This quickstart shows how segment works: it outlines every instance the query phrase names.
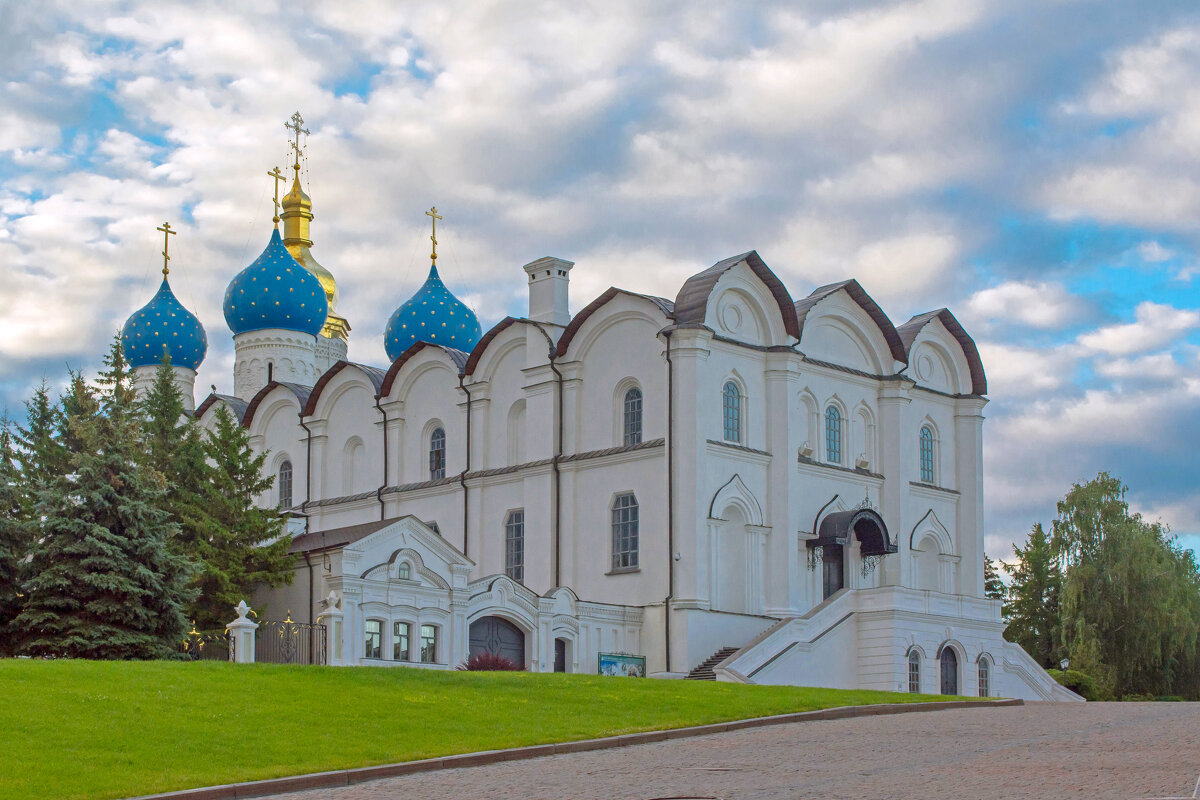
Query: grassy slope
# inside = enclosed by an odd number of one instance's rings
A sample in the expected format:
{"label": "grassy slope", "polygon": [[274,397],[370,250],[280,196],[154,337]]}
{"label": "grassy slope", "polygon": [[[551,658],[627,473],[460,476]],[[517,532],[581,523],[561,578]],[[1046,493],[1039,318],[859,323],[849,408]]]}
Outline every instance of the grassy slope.
{"label": "grassy slope", "polygon": [[0,798],[108,798],[452,754],[722,721],[833,706],[935,699],[927,695],[545,674],[436,672],[411,669],[359,669],[201,663],[0,660]]}

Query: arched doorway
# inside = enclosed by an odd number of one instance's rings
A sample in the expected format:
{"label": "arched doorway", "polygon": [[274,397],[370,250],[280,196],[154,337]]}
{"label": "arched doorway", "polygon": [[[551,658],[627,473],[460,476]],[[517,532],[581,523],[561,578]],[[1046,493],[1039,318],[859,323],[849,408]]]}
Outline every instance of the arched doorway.
{"label": "arched doorway", "polygon": [[488,653],[505,657],[523,670],[525,666],[525,635],[517,626],[505,619],[494,616],[485,616],[470,624],[469,633],[469,654]]}
{"label": "arched doorway", "polygon": [[940,670],[941,674],[940,691],[941,695],[958,695],[958,660],[953,647],[947,646],[942,649],[940,660]]}

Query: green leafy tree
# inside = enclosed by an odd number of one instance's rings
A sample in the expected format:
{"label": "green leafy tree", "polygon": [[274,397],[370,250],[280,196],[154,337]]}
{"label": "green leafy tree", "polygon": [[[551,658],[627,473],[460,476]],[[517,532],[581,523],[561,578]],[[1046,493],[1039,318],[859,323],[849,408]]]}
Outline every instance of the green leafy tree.
{"label": "green leafy tree", "polygon": [[177,528],[162,507],[167,490],[159,474],[145,464],[145,452],[134,411],[129,375],[118,340],[106,358],[99,397],[90,390],[80,375],[73,373],[70,392],[63,398],[60,431],[69,451],[65,470],[38,489],[35,511],[42,519],[39,540],[34,544],[23,607],[11,626],[22,653],[89,658],[150,658],[170,656],[186,630],[184,611],[188,599],[189,563],[168,545]]}
{"label": "green leafy tree", "polygon": [[985,553],[984,560],[984,596],[990,598],[995,599],[1004,600],[1006,595],[1006,590],[1004,585],[999,576],[995,563]]}
{"label": "green leafy tree", "polygon": [[1015,564],[1005,566],[1012,578],[1008,591],[1008,602],[1003,611],[1008,624],[1005,634],[1006,638],[1020,645],[1045,668],[1056,664],[1060,648],[1058,644],[1059,622],[1059,598],[1061,578],[1054,551],[1042,525],[1038,523],[1033,526],[1023,549],[1014,545]]}
{"label": "green leafy tree", "polygon": [[200,502],[191,507],[182,521],[185,531],[191,531],[191,540],[186,543],[190,555],[200,563],[200,572],[194,581],[200,593],[192,612],[200,627],[220,626],[229,621],[233,607],[259,585],[277,586],[292,582],[294,557],[289,554],[290,538],[284,531],[283,520],[276,510],[259,508],[255,500],[273,486],[273,477],[264,477],[265,454],[255,454],[250,445],[248,434],[222,404],[215,410],[214,425],[204,439],[204,453],[211,467],[208,478],[199,486]]}

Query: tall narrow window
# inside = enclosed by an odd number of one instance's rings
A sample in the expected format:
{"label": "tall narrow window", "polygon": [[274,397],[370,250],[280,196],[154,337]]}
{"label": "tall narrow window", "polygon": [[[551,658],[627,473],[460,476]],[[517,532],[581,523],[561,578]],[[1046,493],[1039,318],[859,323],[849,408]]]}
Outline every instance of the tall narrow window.
{"label": "tall narrow window", "polygon": [[410,644],[411,624],[407,622],[395,622],[393,636],[393,660],[400,661],[410,661],[410,656],[409,648]]}
{"label": "tall narrow window", "polygon": [[723,418],[723,437],[726,442],[741,442],[741,396],[737,385],[732,381],[728,381],[723,388],[722,396]]}
{"label": "tall narrow window", "polygon": [[985,657],[981,657],[978,662],[978,694],[981,698],[990,696],[990,672],[988,659]]}
{"label": "tall narrow window", "polygon": [[612,507],[612,566],[613,570],[638,568],[639,509],[635,494],[629,493],[617,496]]}
{"label": "tall narrow window", "polygon": [[933,430],[927,425],[920,429],[920,481],[927,483],[933,483],[935,479],[934,444]]}
{"label": "tall narrow window", "polygon": [[523,508],[509,512],[505,524],[505,572],[512,579],[519,582],[523,582],[524,530],[524,515]]}
{"label": "tall narrow window", "polygon": [[920,684],[921,662],[920,654],[916,649],[912,649],[908,656],[908,691],[911,693],[920,693]]}
{"label": "tall narrow window", "polygon": [[830,405],[825,412],[826,436],[826,461],[833,463],[842,463],[842,415],[836,406]]}
{"label": "tall narrow window", "polygon": [[642,420],[643,398],[642,392],[638,387],[632,387],[625,393],[623,408],[623,442],[625,446],[640,444],[642,440]]}
{"label": "tall narrow window", "polygon": [[420,661],[424,663],[435,663],[437,652],[437,627],[433,625],[422,625],[420,629],[421,636],[420,649]]}
{"label": "tall narrow window", "polygon": [[430,438],[429,457],[430,479],[445,478],[445,461],[446,439],[444,430],[440,427],[433,430]]}
{"label": "tall narrow window", "polygon": [[365,638],[365,658],[381,658],[382,624],[381,620],[366,620],[364,624]]}
{"label": "tall narrow window", "polygon": [[289,508],[293,505],[293,468],[290,461],[285,460],[280,466],[278,476],[278,484],[279,506],[284,509]]}
{"label": "tall narrow window", "polygon": [[411,566],[408,562],[402,561],[397,568],[397,578],[401,580],[411,580]]}

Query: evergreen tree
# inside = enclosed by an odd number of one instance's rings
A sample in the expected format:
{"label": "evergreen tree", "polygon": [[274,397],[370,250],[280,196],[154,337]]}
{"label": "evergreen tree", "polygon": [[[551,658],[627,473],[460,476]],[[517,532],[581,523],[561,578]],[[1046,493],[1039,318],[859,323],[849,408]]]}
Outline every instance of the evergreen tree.
{"label": "evergreen tree", "polygon": [[66,455],[59,438],[61,413],[58,405],[51,401],[46,381],[44,379],[26,404],[26,427],[17,429],[15,444],[22,477],[23,501],[27,513],[32,508],[33,496],[39,486],[45,485],[51,477],[61,474],[64,470]]}
{"label": "evergreen tree", "polygon": [[1059,650],[1059,596],[1061,579],[1055,554],[1042,526],[1039,522],[1034,525],[1023,549],[1014,545],[1015,565],[1004,564],[1012,579],[1008,591],[1009,602],[1002,612],[1009,623],[1005,633],[1006,638],[1020,645],[1044,667],[1056,666]]}
{"label": "evergreen tree", "polygon": [[8,418],[0,416],[0,655],[10,655],[9,648],[11,637],[6,630],[9,624],[19,611],[21,596],[18,568],[27,551],[26,521],[24,512],[20,473],[16,465],[12,431]]}
{"label": "evergreen tree", "polygon": [[232,608],[258,585],[279,586],[292,581],[294,557],[289,554],[290,538],[284,534],[283,521],[276,510],[260,508],[254,500],[273,486],[273,477],[263,477],[267,454],[255,455],[250,446],[248,434],[222,404],[218,405],[215,414],[215,425],[204,440],[204,452],[212,468],[207,479],[200,484],[200,502],[190,507],[182,521],[185,531],[193,531],[193,538],[187,543],[190,555],[202,565],[195,583],[200,592],[192,614],[201,628],[221,626],[229,621]]}
{"label": "evergreen tree", "polygon": [[59,431],[70,450],[65,469],[37,490],[36,512],[42,519],[39,541],[34,545],[23,607],[11,626],[21,650],[27,654],[93,658],[149,658],[170,656],[187,628],[183,610],[187,600],[188,563],[167,545],[176,528],[161,508],[166,491],[160,475],[146,464],[132,403],[133,393],[119,340],[110,352],[101,379],[102,393],[98,398],[78,374],[72,374],[71,390],[64,399]]}
{"label": "evergreen tree", "polygon": [[989,598],[1003,600],[1005,599],[1006,591],[1005,587],[999,576],[995,563],[985,553],[984,560],[984,595]]}

